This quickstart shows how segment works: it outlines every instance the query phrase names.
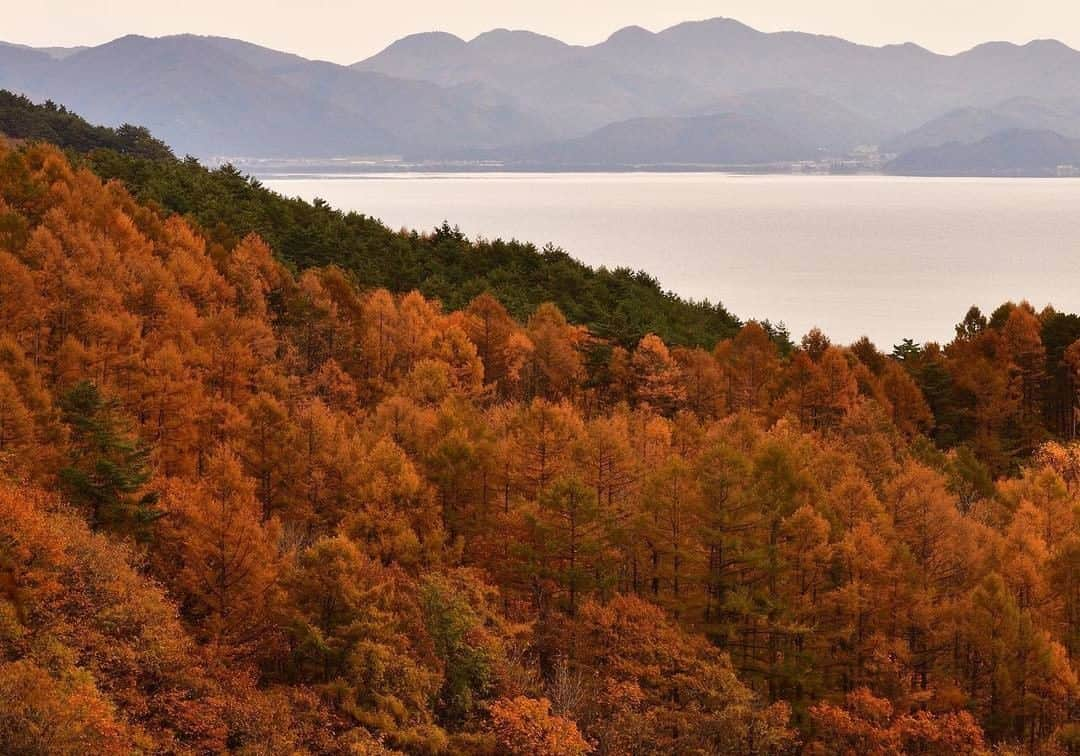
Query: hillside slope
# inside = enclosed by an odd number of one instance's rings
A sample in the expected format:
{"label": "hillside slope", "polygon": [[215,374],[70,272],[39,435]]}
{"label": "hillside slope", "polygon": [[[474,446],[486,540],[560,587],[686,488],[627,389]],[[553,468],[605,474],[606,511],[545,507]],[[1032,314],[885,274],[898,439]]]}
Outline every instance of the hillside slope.
{"label": "hillside slope", "polygon": [[[546,301],[556,302],[573,321],[628,345],[648,332],[656,332],[674,343],[710,346],[735,331],[740,322],[719,303],[689,302],[663,289],[659,282],[641,271],[591,269],[557,248],[538,249],[527,242],[498,240],[472,242],[449,224],[428,233],[394,233],[376,219],[357,213],[344,213],[324,205],[281,197],[229,166],[210,171],[194,160],[173,160],[161,143],[146,153],[131,149],[123,134],[149,135],[139,130],[119,131],[94,127],[73,115],[9,94],[0,97],[0,121],[21,124],[18,134],[53,133],[60,146],[86,153],[83,158],[102,177],[121,180],[135,196],[167,211],[191,218],[229,244],[252,231],[261,235],[287,263],[298,268],[336,264],[350,273],[363,287],[383,286],[399,293],[417,289],[451,307],[460,307],[482,292],[491,291],[520,319]],[[52,131],[33,131],[44,121]],[[782,343],[787,337],[780,328],[775,333]]]}
{"label": "hillside slope", "polygon": [[357,287],[336,265],[291,271],[258,236],[227,227],[205,228],[137,200],[46,144],[0,151],[0,754],[325,754],[329,756],[584,756],[601,753],[791,756],[795,753],[1063,754],[1075,744],[1080,620],[1072,600],[1080,586],[1080,445],[1054,436],[1071,432],[1080,375],[1080,317],[1008,302],[987,317],[973,307],[948,346],[906,344],[889,357],[865,341],[843,348],[815,330],[786,356],[755,322],[708,350],[671,347],[650,333],[625,349],[569,323],[557,307],[543,303],[522,323],[484,294],[454,312],[420,294]]}

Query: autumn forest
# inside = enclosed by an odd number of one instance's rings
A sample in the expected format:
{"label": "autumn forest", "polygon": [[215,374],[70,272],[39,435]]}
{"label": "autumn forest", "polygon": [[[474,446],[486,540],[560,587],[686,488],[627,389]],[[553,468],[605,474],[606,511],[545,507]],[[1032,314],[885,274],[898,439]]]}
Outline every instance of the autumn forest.
{"label": "autumn forest", "polygon": [[987,314],[959,304],[955,339],[947,344],[837,345],[816,329],[795,341],[771,323],[740,322],[717,305],[678,301],[642,275],[584,269],[556,251],[469,241],[448,225],[428,235],[388,231],[374,221],[272,196],[255,181],[174,158],[163,147],[140,155],[115,138],[96,153],[65,144],[24,140],[0,146],[0,752],[15,754],[153,753],[338,754],[1080,754],[1080,316],[1010,302]]}

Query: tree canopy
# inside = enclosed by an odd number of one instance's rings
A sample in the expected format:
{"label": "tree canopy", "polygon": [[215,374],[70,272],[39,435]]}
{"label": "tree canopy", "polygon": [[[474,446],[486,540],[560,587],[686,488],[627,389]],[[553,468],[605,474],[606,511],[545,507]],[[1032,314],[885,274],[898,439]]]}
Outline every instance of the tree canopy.
{"label": "tree canopy", "polygon": [[420,292],[373,287],[335,264],[292,266],[247,227],[203,226],[102,177],[53,146],[0,146],[0,752],[623,754],[1071,753],[1080,703],[1080,444],[1068,419],[1080,415],[1076,317],[1009,303],[987,318],[970,312],[949,345],[904,345],[888,357],[866,341],[843,347],[816,331],[785,351],[762,324],[746,323],[705,350],[646,333],[634,341],[574,321],[553,301],[520,315],[483,291],[456,307]]}

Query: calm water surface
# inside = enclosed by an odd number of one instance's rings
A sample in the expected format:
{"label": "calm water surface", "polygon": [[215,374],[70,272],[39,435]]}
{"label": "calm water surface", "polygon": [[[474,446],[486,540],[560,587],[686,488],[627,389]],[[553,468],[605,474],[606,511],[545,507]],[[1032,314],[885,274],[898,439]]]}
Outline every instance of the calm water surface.
{"label": "calm water surface", "polygon": [[920,341],[946,340],[971,303],[989,309],[1010,298],[1080,312],[1080,180],[913,179],[888,177],[778,176],[737,176],[721,174],[622,174],[411,174],[267,178],[263,183],[285,195],[324,199],[334,206],[379,217],[389,226],[430,230],[446,218],[471,237],[523,239],[542,245],[550,240],[589,265],[624,266],[649,271],[667,288],[687,297],[720,301],[737,316],[784,320],[796,337],[817,324],[835,341],[847,343],[865,334],[885,349],[906,336]]}

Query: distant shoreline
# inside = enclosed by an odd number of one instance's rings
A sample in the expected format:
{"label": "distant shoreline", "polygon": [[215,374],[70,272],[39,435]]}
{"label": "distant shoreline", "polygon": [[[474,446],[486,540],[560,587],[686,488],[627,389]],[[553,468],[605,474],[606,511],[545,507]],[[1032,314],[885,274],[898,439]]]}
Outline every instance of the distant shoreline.
{"label": "distant shoreline", "polygon": [[319,164],[292,168],[282,166],[266,167],[261,162],[219,160],[212,164],[221,165],[228,163],[261,180],[346,179],[371,177],[468,174],[545,175],[577,174],[718,174],[735,176],[872,177],[905,178],[1028,179],[1076,179],[1080,176],[1039,173],[905,173],[876,170],[795,170],[769,166],[696,166],[674,165],[608,166],[528,166],[441,164],[381,164],[375,165],[353,164],[348,166]]}
{"label": "distant shoreline", "polygon": [[881,171],[865,170],[834,171],[819,169],[796,170],[788,166],[771,165],[652,164],[630,165],[570,164],[562,165],[534,164],[452,163],[374,163],[358,162],[345,165],[339,162],[279,163],[270,160],[218,159],[211,164],[230,164],[259,176],[315,175],[330,176],[337,174],[434,173],[547,173],[551,174],[570,173],[713,173],[767,175],[884,175]]}

